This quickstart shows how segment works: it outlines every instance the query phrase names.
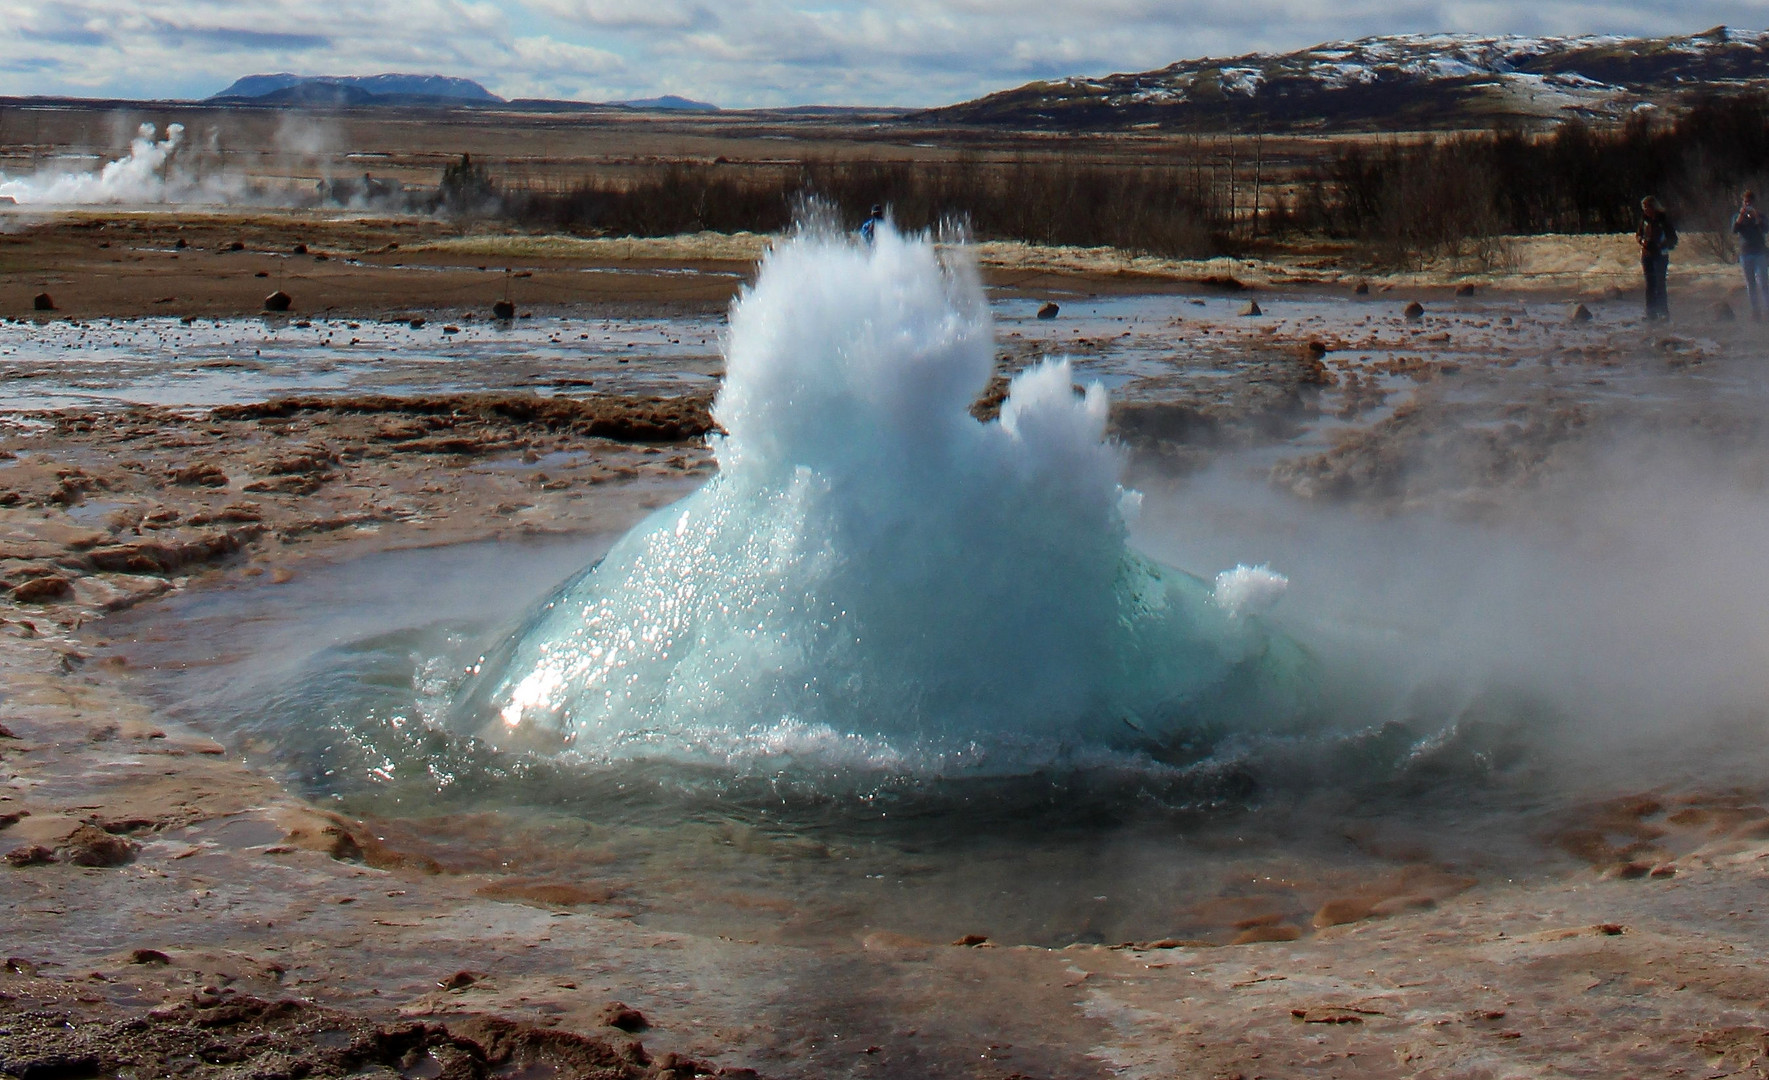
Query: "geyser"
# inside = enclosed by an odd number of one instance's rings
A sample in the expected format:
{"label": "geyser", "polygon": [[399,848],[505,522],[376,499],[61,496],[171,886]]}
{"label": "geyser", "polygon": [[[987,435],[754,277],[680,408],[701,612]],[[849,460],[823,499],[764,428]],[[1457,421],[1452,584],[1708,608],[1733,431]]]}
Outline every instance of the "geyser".
{"label": "geyser", "polygon": [[992,326],[982,290],[965,251],[881,228],[872,243],[808,225],[775,246],[731,311],[725,381],[716,403],[718,475],[691,496],[652,515],[563,588],[477,670],[456,706],[455,723],[502,746],[567,748],[594,761],[641,759],[934,773],[1019,771],[1126,751],[1164,756],[1199,731],[1280,727],[1295,713],[1307,683],[1303,652],[1259,622],[1284,580],[1263,568],[1236,567],[1212,586],[1136,553],[1126,537],[1141,497],[1121,487],[1122,453],[1106,439],[1107,393],[1096,383],[1078,391],[1067,361],[1048,361],[1014,377],[997,420],[980,422],[970,412],[994,371]]}

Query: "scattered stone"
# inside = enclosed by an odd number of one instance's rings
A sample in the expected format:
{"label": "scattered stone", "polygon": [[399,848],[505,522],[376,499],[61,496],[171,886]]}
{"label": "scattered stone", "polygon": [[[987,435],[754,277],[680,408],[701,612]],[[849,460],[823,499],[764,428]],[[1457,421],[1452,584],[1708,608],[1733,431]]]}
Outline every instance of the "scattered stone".
{"label": "scattered stone", "polygon": [[1302,929],[1290,924],[1250,926],[1237,935],[1229,944],[1234,945],[1243,945],[1259,943],[1296,941],[1302,937]]}
{"label": "scattered stone", "polygon": [[1247,305],[1240,314],[1244,317],[1255,317],[1262,316],[1263,312],[1257,302],[1250,300]]}
{"label": "scattered stone", "polygon": [[291,249],[292,254],[300,255],[304,255],[308,254],[308,246],[304,243],[295,243]]}
{"label": "scattered stone", "polygon": [[264,310],[271,312],[286,312],[290,310],[292,303],[292,298],[285,292],[279,289],[268,295],[263,302]]}
{"label": "scattered stone", "polygon": [[1364,296],[1369,294],[1370,288],[1368,282],[1359,282],[1353,289],[1355,295]]}
{"label": "scattered stone", "polygon": [[245,250],[246,245],[241,241],[236,240],[229,244],[228,250],[232,252],[240,252]]}
{"label": "scattered stone", "polygon": [[1056,318],[1060,311],[1060,307],[1054,302],[1046,302],[1038,309],[1036,317],[1041,320],[1051,320]]}
{"label": "scattered stone", "polygon": [[598,1018],[602,1025],[615,1028],[630,1033],[635,1033],[647,1030],[650,1026],[649,1022],[638,1010],[620,1002],[610,1002],[599,1011]]}
{"label": "scattered stone", "polygon": [[1736,314],[1730,304],[1724,301],[1720,301],[1713,306],[1712,315],[1716,322],[1732,322],[1736,320]]}
{"label": "scattered stone", "polygon": [[503,321],[512,320],[516,314],[515,304],[508,300],[499,300],[492,305],[492,312],[495,319]]}
{"label": "scattered stone", "polygon": [[1425,308],[1421,303],[1415,300],[1409,303],[1403,311],[1403,315],[1410,321],[1416,321],[1422,318],[1425,313]]}
{"label": "scattered stone", "polygon": [[36,295],[33,299],[33,308],[37,311],[52,311],[57,310],[52,296],[45,291]]}
{"label": "scattered stone", "polygon": [[410,319],[408,324],[411,329],[420,329],[426,325],[427,319],[420,317]]}
{"label": "scattered stone", "polygon": [[47,575],[26,580],[12,588],[11,597],[15,602],[39,604],[64,599],[72,595],[73,590],[72,581],[67,577],[59,575]]}
{"label": "scattered stone", "polygon": [[1329,1007],[1293,1008],[1290,1015],[1304,1023],[1337,1024],[1356,1024],[1364,1022],[1364,1017],[1386,1015],[1379,1011],[1347,1007]]}
{"label": "scattered stone", "polygon": [[83,824],[67,837],[56,851],[74,865],[93,867],[112,867],[122,865],[134,857],[137,845],[128,839],[108,833],[101,828],[88,824]]}
{"label": "scattered stone", "polygon": [[187,238],[182,237],[178,237],[173,245],[176,250],[183,250],[189,247]]}
{"label": "scattered stone", "polygon": [[15,868],[20,868],[53,863],[57,861],[54,851],[42,845],[27,845],[12,850],[4,856],[6,863]]}
{"label": "scattered stone", "polygon": [[261,271],[256,272],[254,275],[255,278],[267,278],[270,276],[268,271]]}
{"label": "scattered stone", "polygon": [[437,983],[439,987],[448,991],[456,991],[465,989],[475,984],[484,978],[484,974],[461,969]]}
{"label": "scattered stone", "polygon": [[[1569,322],[1576,324],[1585,324],[1591,322],[1594,317],[1592,313],[1584,303],[1578,303],[1569,316]],[[1510,325],[1511,321],[1508,316],[1500,321],[1505,325]]]}
{"label": "scattered stone", "polygon": [[1330,350],[1328,346],[1323,342],[1317,339],[1312,339],[1305,344],[1304,349],[1308,356],[1317,359],[1324,357]]}
{"label": "scattered stone", "polygon": [[158,950],[143,948],[137,948],[131,952],[130,963],[138,965],[167,965],[171,963],[170,956]]}
{"label": "scattered stone", "polygon": [[1466,283],[1456,288],[1455,296],[1464,298],[1476,296],[1476,286],[1470,283]]}
{"label": "scattered stone", "polygon": [[987,943],[990,939],[985,935],[972,933],[964,936],[952,942],[953,946],[966,947],[976,947]]}
{"label": "scattered stone", "polygon": [[444,334],[456,334],[460,332],[460,328],[456,325],[448,324],[441,329]]}
{"label": "scattered stone", "polygon": [[1597,924],[1594,929],[1599,935],[1608,936],[1619,936],[1626,933],[1626,928],[1620,924],[1611,923]]}
{"label": "scattered stone", "polygon": [[172,471],[169,476],[173,483],[182,486],[227,487],[230,481],[226,473],[217,465],[207,462],[196,462]]}

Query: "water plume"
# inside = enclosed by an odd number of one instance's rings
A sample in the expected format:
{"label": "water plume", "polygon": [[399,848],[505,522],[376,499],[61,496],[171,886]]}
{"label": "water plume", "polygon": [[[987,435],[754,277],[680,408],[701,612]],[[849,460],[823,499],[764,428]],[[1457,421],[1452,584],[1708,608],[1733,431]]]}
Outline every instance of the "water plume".
{"label": "water plume", "polygon": [[1282,724],[1302,692],[1306,659],[1289,640],[1266,632],[1256,611],[1276,600],[1282,576],[1240,567],[1217,589],[1132,551],[1126,533],[1141,496],[1121,488],[1122,452],[1105,439],[1107,392],[1097,383],[1078,389],[1067,361],[1047,361],[1014,377],[997,421],[979,422],[969,411],[994,371],[992,320],[966,253],[882,227],[873,243],[809,225],[776,246],[731,311],[725,383],[716,402],[718,475],[692,496],[651,516],[563,589],[499,651],[485,659],[456,712],[456,723],[505,746],[567,747],[589,758],[791,763],[915,772],[1017,771],[1101,753],[1157,751],[1198,726]]}
{"label": "water plume", "polygon": [[158,137],[156,125],[144,122],[138,129],[126,155],[103,165],[96,171],[76,172],[44,170],[27,177],[10,177],[0,172],[0,196],[9,197],[19,205],[58,206],[226,202],[239,193],[241,185],[225,178],[197,178],[180,168],[180,151],[187,139],[183,124],[168,124],[163,138]]}

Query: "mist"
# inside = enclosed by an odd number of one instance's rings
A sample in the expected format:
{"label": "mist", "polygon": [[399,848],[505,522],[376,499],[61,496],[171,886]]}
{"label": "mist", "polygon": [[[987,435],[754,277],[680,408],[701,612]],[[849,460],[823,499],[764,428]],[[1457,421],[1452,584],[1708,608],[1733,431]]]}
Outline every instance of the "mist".
{"label": "mist", "polygon": [[1411,509],[1303,500],[1258,481],[1258,466],[1235,456],[1192,478],[1166,482],[1143,476],[1146,499],[1136,542],[1158,557],[1197,569],[1235,558],[1265,562],[1291,582],[1273,618],[1318,656],[1339,724],[1373,728],[1393,721],[1450,735],[1460,719],[1502,706],[1533,762],[1573,785],[1737,782],[1760,770],[1769,674],[1769,579],[1762,574],[1761,538],[1769,531],[1769,499],[1758,460],[1697,441],[1635,430],[1591,438],[1543,481],[1475,514],[1438,505]]}

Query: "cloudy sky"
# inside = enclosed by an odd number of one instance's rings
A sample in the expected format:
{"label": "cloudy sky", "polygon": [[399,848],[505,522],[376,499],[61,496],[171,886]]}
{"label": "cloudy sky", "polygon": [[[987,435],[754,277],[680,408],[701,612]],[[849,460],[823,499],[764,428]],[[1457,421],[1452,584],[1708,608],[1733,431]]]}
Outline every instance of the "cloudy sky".
{"label": "cloudy sky", "polygon": [[1394,32],[1565,33],[1691,33],[1719,24],[1750,29],[1769,28],[1769,0],[951,0],[142,0],[0,0],[0,95],[47,94],[134,97],[205,97],[240,75],[286,71],[308,74],[436,73],[474,78],[502,96],[610,100],[674,93],[733,107],[821,103],[920,106],[953,102],[1039,78],[1151,69],[1183,58],[1296,48],[1328,40]]}

